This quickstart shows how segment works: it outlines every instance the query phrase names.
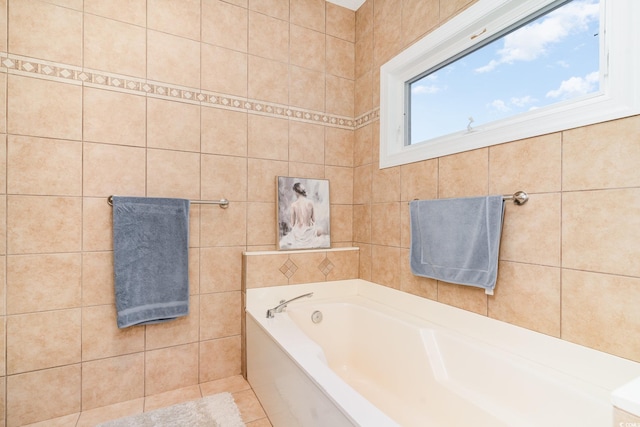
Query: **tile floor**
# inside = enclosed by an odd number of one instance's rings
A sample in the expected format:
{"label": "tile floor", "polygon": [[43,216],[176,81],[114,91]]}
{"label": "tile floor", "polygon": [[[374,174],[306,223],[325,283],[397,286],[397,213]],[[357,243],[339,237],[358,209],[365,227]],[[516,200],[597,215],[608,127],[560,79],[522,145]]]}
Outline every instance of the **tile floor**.
{"label": "tile floor", "polygon": [[261,405],[247,381],[240,375],[188,387],[168,392],[123,402],[108,406],[81,412],[54,419],[28,425],[23,427],[93,427],[97,424],[107,421],[142,412],[148,411],[223,392],[231,393],[241,413],[242,419],[248,427],[272,427]]}

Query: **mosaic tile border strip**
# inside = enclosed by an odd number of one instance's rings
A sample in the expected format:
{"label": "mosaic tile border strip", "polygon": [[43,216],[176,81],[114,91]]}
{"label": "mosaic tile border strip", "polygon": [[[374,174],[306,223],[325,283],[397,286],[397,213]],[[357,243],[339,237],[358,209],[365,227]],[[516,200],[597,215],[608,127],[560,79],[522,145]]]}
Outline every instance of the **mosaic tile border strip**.
{"label": "mosaic tile border strip", "polygon": [[0,52],[0,72],[6,72],[19,75],[23,75],[66,83],[102,88],[107,88],[132,94],[156,97],[180,102],[184,102],[245,112],[289,119],[351,130],[364,126],[370,122],[379,118],[379,109],[366,113],[355,119],[343,116],[335,115],[235,96],[217,93],[142,79],[62,64]]}

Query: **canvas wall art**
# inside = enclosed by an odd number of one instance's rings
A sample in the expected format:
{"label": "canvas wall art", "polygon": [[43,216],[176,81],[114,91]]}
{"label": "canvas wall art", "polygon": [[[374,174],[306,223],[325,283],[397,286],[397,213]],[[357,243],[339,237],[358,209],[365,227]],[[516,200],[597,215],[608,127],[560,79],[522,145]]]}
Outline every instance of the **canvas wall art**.
{"label": "canvas wall art", "polygon": [[277,199],[278,249],[285,250],[324,248],[330,248],[330,213],[329,180],[277,176]]}

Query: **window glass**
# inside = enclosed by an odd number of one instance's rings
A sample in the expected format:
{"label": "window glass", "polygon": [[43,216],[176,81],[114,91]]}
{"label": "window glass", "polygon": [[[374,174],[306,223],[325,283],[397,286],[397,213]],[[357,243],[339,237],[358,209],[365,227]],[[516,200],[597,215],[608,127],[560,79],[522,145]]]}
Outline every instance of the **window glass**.
{"label": "window glass", "polygon": [[408,104],[410,118],[406,143],[414,144],[445,135],[462,131],[472,132],[485,124],[561,102],[599,92],[601,79],[600,64],[600,0],[572,0],[525,24],[519,24],[493,40],[489,39],[480,47],[474,46],[470,53],[465,53],[458,58],[423,74],[407,82]]}

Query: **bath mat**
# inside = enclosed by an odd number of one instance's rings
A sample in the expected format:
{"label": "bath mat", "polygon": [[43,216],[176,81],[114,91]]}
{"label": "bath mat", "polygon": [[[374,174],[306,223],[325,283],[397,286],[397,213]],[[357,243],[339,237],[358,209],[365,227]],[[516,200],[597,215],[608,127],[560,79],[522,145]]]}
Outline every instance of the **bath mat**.
{"label": "bath mat", "polygon": [[226,392],[179,404],[115,420],[100,424],[95,427],[174,427],[178,426],[201,427],[246,427],[241,418],[240,413],[231,394]]}

